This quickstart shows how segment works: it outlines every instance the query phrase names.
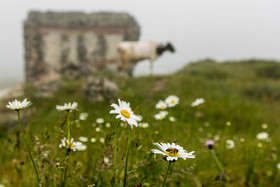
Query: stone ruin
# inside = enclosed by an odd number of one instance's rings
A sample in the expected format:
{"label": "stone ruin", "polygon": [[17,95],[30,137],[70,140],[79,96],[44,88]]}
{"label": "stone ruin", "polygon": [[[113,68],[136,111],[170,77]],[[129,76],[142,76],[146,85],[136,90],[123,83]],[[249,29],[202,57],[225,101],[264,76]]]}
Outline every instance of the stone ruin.
{"label": "stone ruin", "polygon": [[52,95],[60,86],[61,78],[65,78],[71,80],[92,75],[93,72],[106,71],[113,73],[118,72],[119,59],[116,47],[119,42],[124,40],[129,41],[135,41],[139,39],[140,32],[140,28],[135,19],[130,15],[126,13],[119,13],[103,12],[86,14],[79,12],[48,12],[44,13],[34,11],[29,13],[28,17],[24,22],[25,67],[26,82],[34,87],[37,95],[44,96]]}

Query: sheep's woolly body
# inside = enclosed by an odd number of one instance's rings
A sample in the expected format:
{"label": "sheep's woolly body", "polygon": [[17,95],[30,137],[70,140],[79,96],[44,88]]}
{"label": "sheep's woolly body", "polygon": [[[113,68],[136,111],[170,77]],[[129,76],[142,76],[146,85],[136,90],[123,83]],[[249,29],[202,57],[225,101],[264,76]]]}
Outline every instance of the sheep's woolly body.
{"label": "sheep's woolly body", "polygon": [[124,41],[119,43],[118,47],[118,51],[120,56],[121,68],[124,70],[130,69],[129,68],[134,65],[138,62],[142,60],[150,60],[151,64],[151,73],[152,75],[153,63],[164,51],[168,50],[174,53],[174,49],[170,43],[163,45],[153,41]]}
{"label": "sheep's woolly body", "polygon": [[122,55],[126,56],[127,60],[130,61],[138,61],[146,59],[148,59],[152,61],[156,60],[158,57],[156,50],[159,44],[155,42],[151,41],[140,41],[136,42],[121,42],[118,47],[118,48]]}

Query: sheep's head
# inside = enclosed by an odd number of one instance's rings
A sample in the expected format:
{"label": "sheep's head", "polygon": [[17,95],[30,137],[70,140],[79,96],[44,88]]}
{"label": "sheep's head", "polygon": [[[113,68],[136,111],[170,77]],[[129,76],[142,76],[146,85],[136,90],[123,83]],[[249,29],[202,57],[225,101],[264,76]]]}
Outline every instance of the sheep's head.
{"label": "sheep's head", "polygon": [[157,53],[159,56],[162,55],[163,52],[166,51],[171,51],[173,54],[175,51],[175,50],[171,43],[166,43],[168,44],[159,44],[157,48]]}
{"label": "sheep's head", "polygon": [[167,43],[166,48],[166,50],[168,50],[172,52],[173,54],[175,51],[175,50],[172,44],[171,43]]}

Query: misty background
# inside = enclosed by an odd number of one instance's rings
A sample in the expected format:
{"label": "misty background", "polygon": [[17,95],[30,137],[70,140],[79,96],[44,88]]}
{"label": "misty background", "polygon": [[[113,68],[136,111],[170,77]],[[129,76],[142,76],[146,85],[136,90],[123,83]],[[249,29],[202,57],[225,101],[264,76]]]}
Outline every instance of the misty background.
{"label": "misty background", "polygon": [[[176,54],[166,53],[157,60],[154,65],[154,73],[160,74],[172,73],[184,66],[185,64],[206,58],[211,58],[218,61],[248,59],[254,58],[280,60],[280,0],[199,0],[195,1],[187,0],[175,0],[171,1],[163,0],[104,0],[100,1],[84,0],[0,0],[0,21],[1,25],[0,34],[0,88],[11,86],[18,82],[24,82],[24,54],[23,31],[23,21],[27,18],[29,10],[46,11],[80,11],[86,13],[104,11],[126,12],[134,16],[141,28],[140,40],[152,40],[160,42],[170,42],[176,47]],[[138,64],[134,72],[135,76],[145,75],[149,74],[149,63],[144,61]]]}

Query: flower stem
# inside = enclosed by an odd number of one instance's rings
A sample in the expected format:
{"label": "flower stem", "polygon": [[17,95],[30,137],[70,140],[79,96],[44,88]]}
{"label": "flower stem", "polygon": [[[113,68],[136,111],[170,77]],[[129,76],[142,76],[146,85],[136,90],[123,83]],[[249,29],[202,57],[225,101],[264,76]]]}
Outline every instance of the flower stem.
{"label": "flower stem", "polygon": [[127,171],[128,160],[129,152],[131,137],[132,131],[130,128],[129,136],[127,144],[126,156],[125,167],[124,180],[123,178],[124,183],[123,181],[123,187],[127,186],[126,185]]}
{"label": "flower stem", "polygon": [[117,140],[118,142],[117,135],[117,131],[121,120],[119,120],[115,128],[115,143],[114,158],[114,173],[113,184],[115,184],[116,178],[116,162],[117,148],[118,143]]}
{"label": "flower stem", "polygon": [[216,153],[215,153],[214,149],[211,149],[211,152],[213,157],[221,172],[224,172],[224,169],[217,156],[216,157]]}
{"label": "flower stem", "polygon": [[67,122],[67,140],[70,141],[70,124],[69,115],[69,111],[67,111],[67,117],[66,115],[67,120],[66,118]]}
{"label": "flower stem", "polygon": [[40,184],[40,181],[38,173],[34,160],[32,156],[31,151],[28,144],[26,139],[24,133],[21,122],[20,117],[20,113],[18,109],[17,111],[18,122],[20,129],[21,133],[27,148],[29,153],[30,158],[32,162],[34,169],[35,170],[38,183]]}
{"label": "flower stem", "polygon": [[164,187],[165,183],[168,173],[170,167],[172,162],[169,162],[168,168],[167,168],[166,172],[163,183],[162,182],[162,187]]}
{"label": "flower stem", "polygon": [[[211,149],[211,152],[213,157],[221,172],[224,173],[225,171],[221,163],[216,155],[216,154],[214,150],[215,149]],[[227,182],[230,182],[230,180],[228,176],[226,175],[225,174],[225,178]]]}
{"label": "flower stem", "polygon": [[67,136],[65,135],[66,136],[65,139],[65,166],[64,175],[64,179],[62,183],[62,186],[65,186],[66,185],[67,175],[67,170],[68,160],[68,156],[70,151],[70,147],[68,147],[67,141],[70,142],[71,145],[70,136],[70,123],[69,116],[69,112],[68,110],[66,115],[67,129]]}

